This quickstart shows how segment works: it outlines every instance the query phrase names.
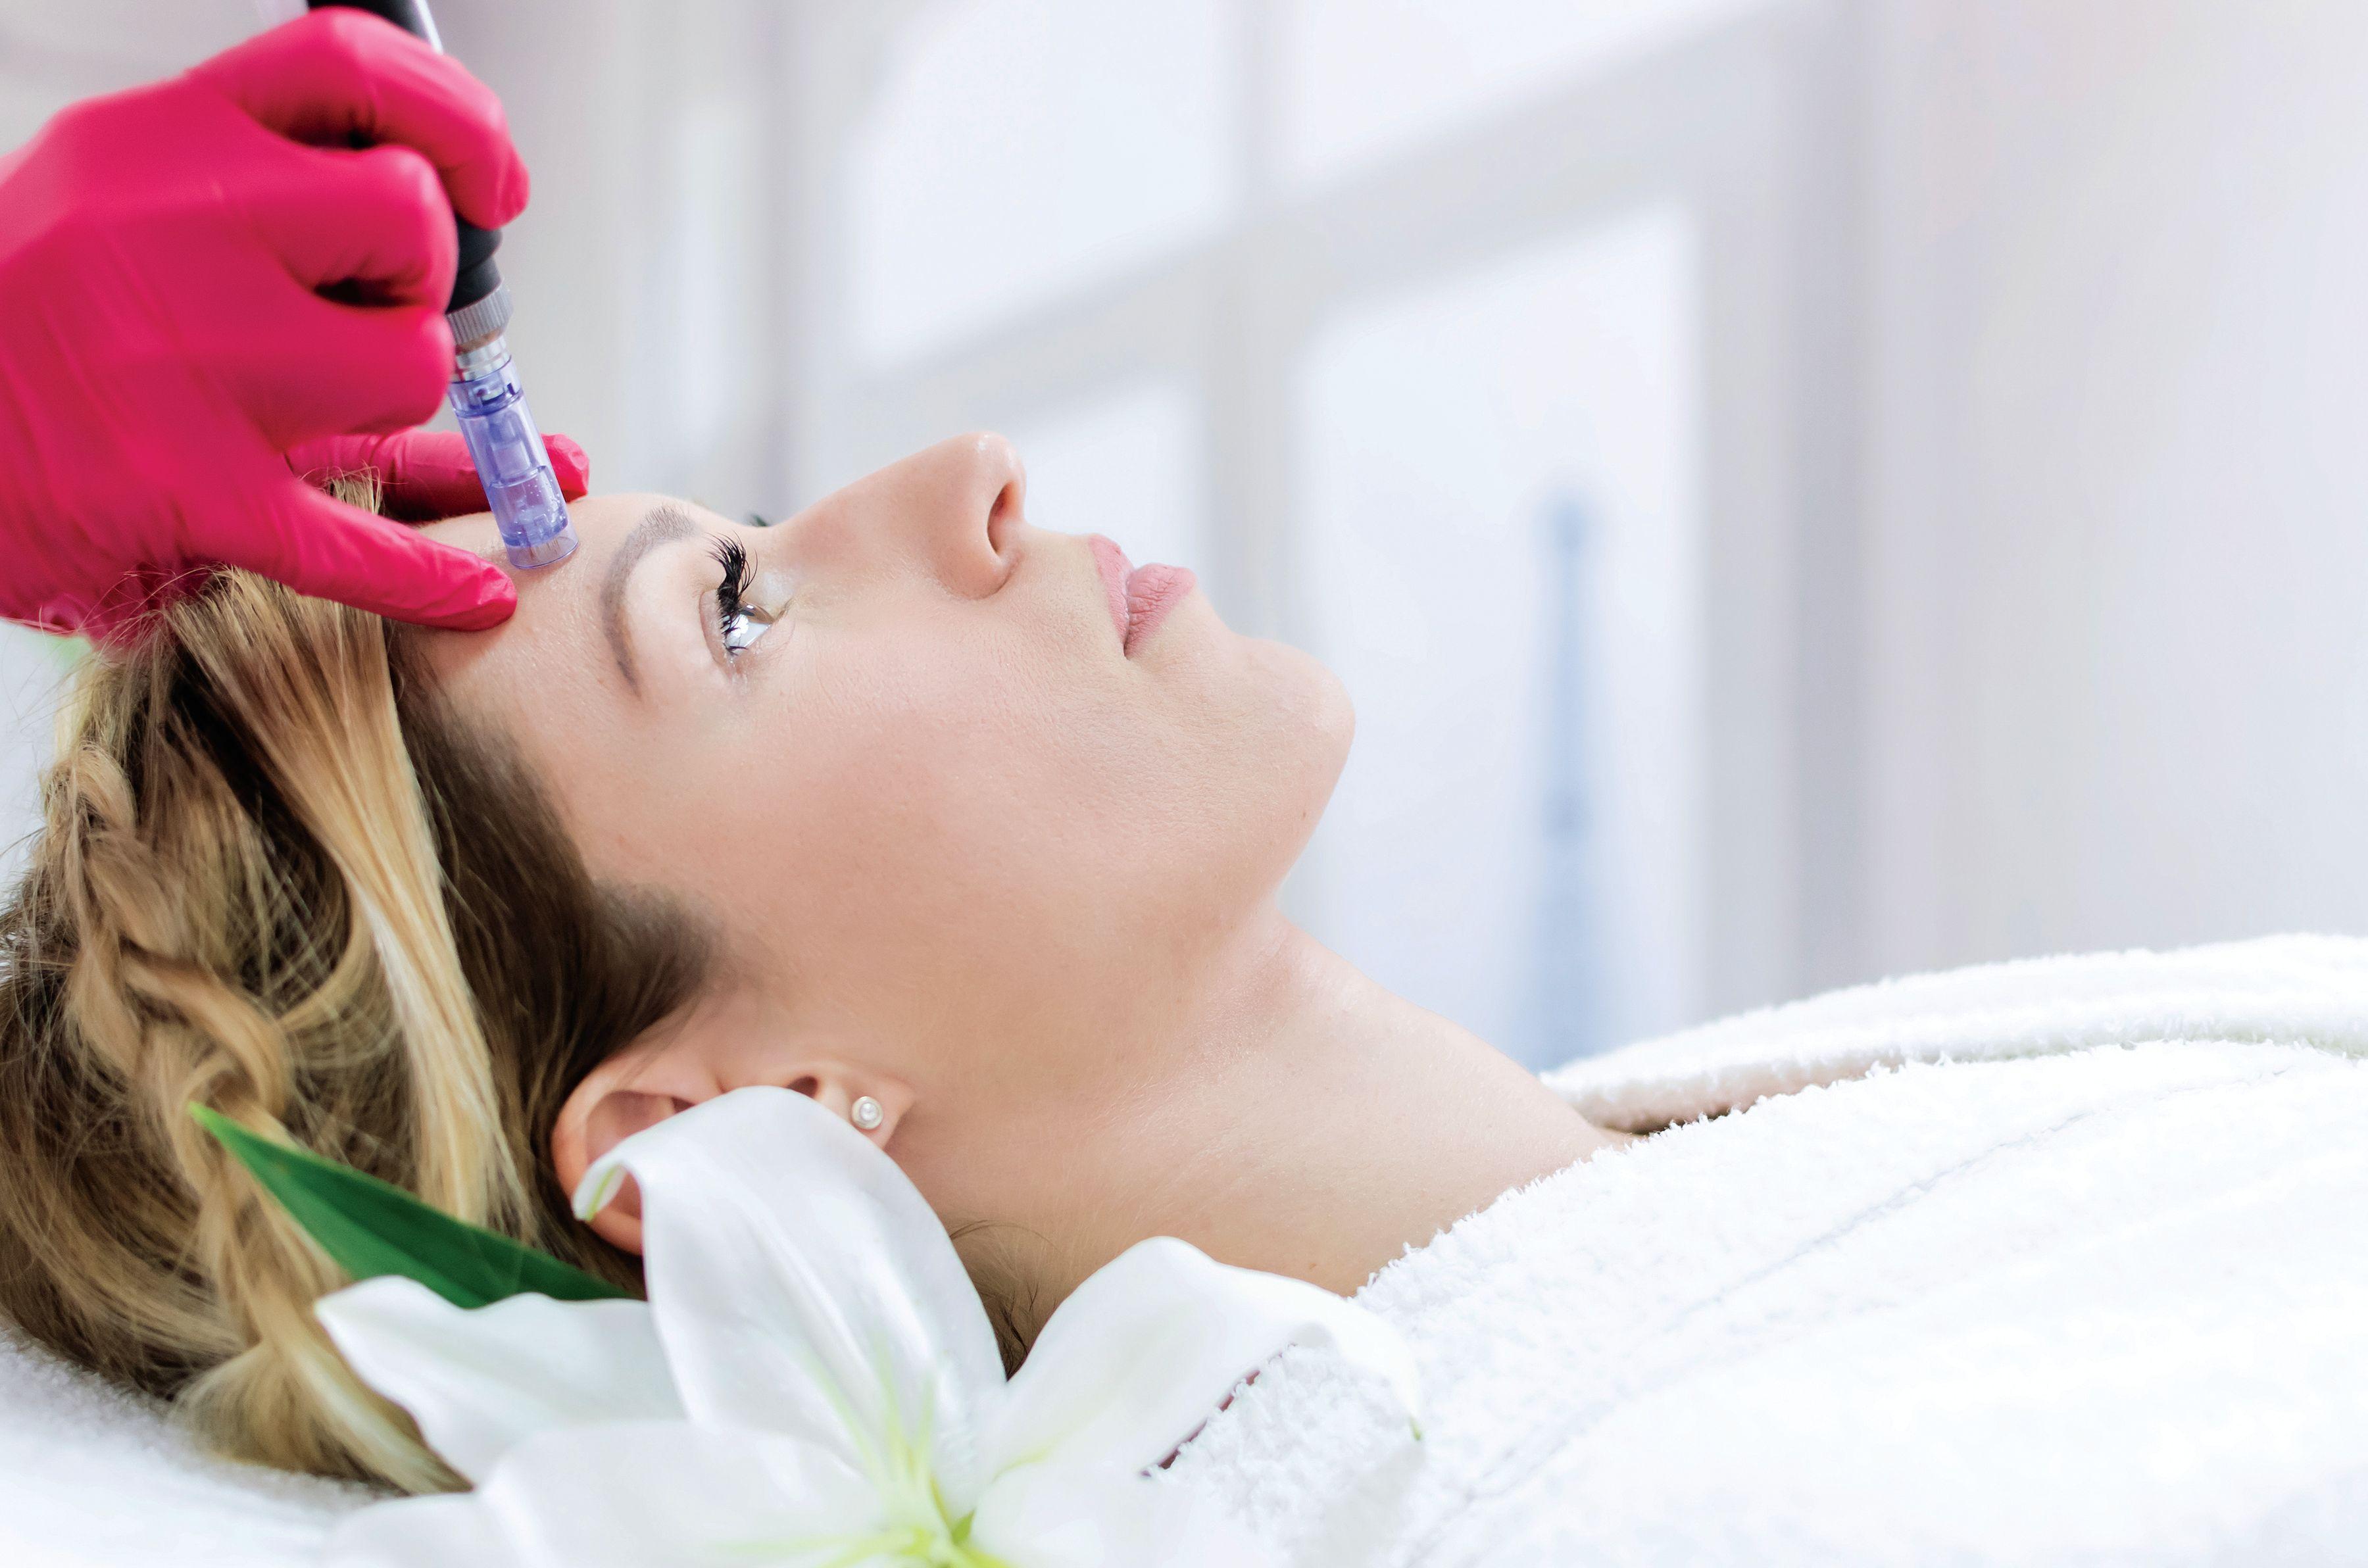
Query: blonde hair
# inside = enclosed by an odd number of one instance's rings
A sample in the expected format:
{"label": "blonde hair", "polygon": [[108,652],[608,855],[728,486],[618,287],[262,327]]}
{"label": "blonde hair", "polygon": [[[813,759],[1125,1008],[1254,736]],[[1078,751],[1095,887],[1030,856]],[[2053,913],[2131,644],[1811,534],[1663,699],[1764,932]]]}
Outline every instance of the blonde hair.
{"label": "blonde hair", "polygon": [[512,1234],[631,1287],[636,1265],[573,1222],[549,1168],[547,1133],[562,1099],[593,1065],[685,1005],[702,980],[706,948],[699,927],[668,906],[594,885],[532,777],[505,747],[463,727],[438,699],[398,628],[231,571],[171,610],[138,649],[88,661],[72,682],[28,871],[0,916],[0,1312],[62,1356],[172,1401],[210,1445],[247,1460],[427,1491],[457,1484],[401,1412],[359,1383],[312,1317],[311,1302],[346,1279],[187,1114],[192,1102],[395,1182],[444,1210]]}

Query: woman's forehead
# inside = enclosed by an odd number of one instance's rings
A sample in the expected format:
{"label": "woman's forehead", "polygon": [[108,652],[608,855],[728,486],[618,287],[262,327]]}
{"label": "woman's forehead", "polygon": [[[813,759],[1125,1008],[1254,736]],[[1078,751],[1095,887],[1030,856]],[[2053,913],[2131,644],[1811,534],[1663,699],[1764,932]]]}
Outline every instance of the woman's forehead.
{"label": "woman's forehead", "polygon": [[422,647],[438,680],[461,707],[499,721],[508,729],[539,730],[563,713],[579,722],[594,720],[616,672],[601,628],[602,588],[612,562],[637,528],[655,513],[686,516],[698,527],[729,528],[727,520],[694,504],[653,493],[595,495],[571,503],[568,511],[581,543],[572,555],[554,565],[525,572],[508,567],[491,513],[473,514],[428,525],[426,531],[439,541],[470,551],[503,566],[518,586],[518,610],[511,619],[486,631],[428,631]]}

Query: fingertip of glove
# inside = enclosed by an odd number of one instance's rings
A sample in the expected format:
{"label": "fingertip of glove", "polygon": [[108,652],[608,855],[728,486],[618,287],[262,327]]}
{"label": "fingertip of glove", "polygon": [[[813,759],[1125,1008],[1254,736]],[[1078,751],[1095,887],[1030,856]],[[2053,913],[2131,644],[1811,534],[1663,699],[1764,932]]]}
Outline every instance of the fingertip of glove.
{"label": "fingertip of glove", "polygon": [[545,437],[545,445],[565,499],[581,499],[587,493],[589,470],[588,456],[578,443],[566,436],[553,435]]}
{"label": "fingertip of glove", "polygon": [[530,199],[530,176],[523,158],[513,150],[510,155],[510,173],[506,190],[508,216],[504,221],[505,224],[515,220],[524,212]]}
{"label": "fingertip of glove", "polygon": [[422,604],[398,618],[421,625],[451,631],[474,631],[489,630],[508,620],[517,608],[517,588],[509,577],[489,562],[472,562],[476,569],[450,584],[450,589],[430,604]]}
{"label": "fingertip of glove", "polygon": [[473,602],[440,623],[450,629],[463,631],[484,631],[501,624],[510,619],[517,608],[517,590],[513,581],[498,570],[489,566]]}

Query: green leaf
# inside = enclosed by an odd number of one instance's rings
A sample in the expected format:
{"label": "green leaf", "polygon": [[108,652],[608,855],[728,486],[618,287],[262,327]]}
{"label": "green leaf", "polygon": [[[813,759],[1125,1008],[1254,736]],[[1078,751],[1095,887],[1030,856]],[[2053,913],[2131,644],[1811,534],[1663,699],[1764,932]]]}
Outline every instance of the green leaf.
{"label": "green leaf", "polygon": [[538,1293],[565,1301],[623,1298],[627,1292],[537,1250],[447,1215],[394,1186],[302,1149],[260,1136],[205,1106],[191,1104],[190,1113],[240,1162],[340,1267],[357,1281],[393,1274],[423,1284],[457,1307],[472,1310],[518,1294]]}

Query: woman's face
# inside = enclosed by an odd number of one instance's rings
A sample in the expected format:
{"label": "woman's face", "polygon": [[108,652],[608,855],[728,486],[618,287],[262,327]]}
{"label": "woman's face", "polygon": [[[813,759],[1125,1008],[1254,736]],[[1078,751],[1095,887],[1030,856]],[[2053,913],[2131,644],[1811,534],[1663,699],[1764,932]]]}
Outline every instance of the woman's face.
{"label": "woman's face", "polygon": [[[1197,970],[1263,909],[1306,840],[1343,761],[1351,722],[1337,683],[1303,653],[1231,632],[1190,583],[1149,570],[1133,578],[1108,542],[1042,531],[1026,523],[1020,463],[1001,437],[970,435],[929,448],[763,529],[659,496],[595,496],[572,507],[582,546],[564,564],[521,577],[518,616],[494,633],[430,633],[429,654],[461,712],[512,737],[541,774],[597,878],[662,892],[712,921],[725,944],[716,989],[686,1021],[603,1070],[569,1108],[586,1125],[556,1141],[563,1170],[634,1126],[746,1083],[884,1085],[894,1122],[889,1146],[943,1214],[994,1219],[1030,1206],[1011,1184],[1077,1116],[1101,1117],[1153,1079]],[[720,594],[731,545],[746,552],[743,617],[726,619]],[[488,517],[436,525],[437,535],[476,550],[496,546]]]}

